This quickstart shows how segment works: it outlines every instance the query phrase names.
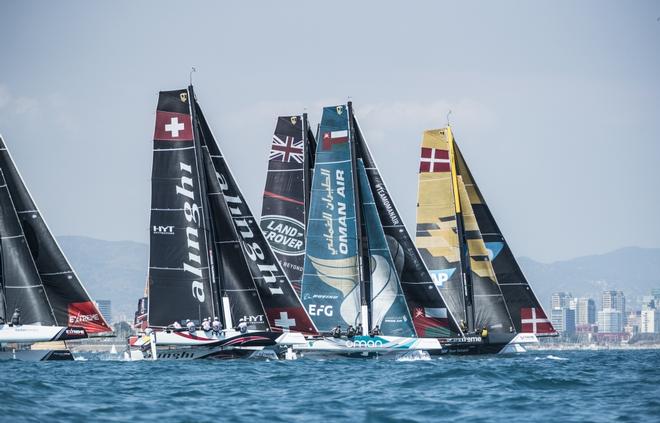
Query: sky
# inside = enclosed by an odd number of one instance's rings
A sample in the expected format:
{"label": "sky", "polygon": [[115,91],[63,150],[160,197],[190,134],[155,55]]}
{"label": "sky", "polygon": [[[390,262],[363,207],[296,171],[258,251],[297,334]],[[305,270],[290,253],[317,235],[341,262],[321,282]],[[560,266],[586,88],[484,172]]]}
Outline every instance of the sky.
{"label": "sky", "polygon": [[308,112],[314,126],[323,106],[339,104],[351,99],[370,147],[407,226],[414,229],[419,147],[423,130],[445,126],[449,109],[452,128],[475,177],[514,253],[547,262],[609,251],[626,246],[660,247],[660,2],[563,1],[541,2],[342,1],[328,2],[290,1],[210,2],[134,1],[41,1],[0,2],[0,131],[47,222],[56,235],[80,235],[103,239],[148,242],[152,140],[158,91],[185,88],[192,65],[196,95],[254,213],[259,215],[272,134],[277,116]]}

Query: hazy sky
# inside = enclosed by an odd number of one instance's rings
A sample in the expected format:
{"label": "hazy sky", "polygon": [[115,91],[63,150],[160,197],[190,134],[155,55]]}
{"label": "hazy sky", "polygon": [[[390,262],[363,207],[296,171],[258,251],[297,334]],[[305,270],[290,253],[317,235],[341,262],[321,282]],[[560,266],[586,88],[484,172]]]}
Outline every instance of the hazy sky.
{"label": "hazy sky", "polygon": [[454,2],[263,1],[235,2],[64,2],[0,2],[0,129],[29,187],[56,235],[83,235],[102,239],[147,241],[150,197],[151,148],[158,91],[186,87],[190,66],[198,67],[194,79],[198,98],[255,214],[260,213],[267,158],[276,116],[308,111],[316,124],[322,106],[343,103],[350,96],[375,157],[409,228],[414,227],[419,146],[423,130],[444,125],[450,108],[453,129],[480,186],[516,254],[547,261],[603,252],[625,246],[660,247],[660,2],[471,2],[457,6]]}

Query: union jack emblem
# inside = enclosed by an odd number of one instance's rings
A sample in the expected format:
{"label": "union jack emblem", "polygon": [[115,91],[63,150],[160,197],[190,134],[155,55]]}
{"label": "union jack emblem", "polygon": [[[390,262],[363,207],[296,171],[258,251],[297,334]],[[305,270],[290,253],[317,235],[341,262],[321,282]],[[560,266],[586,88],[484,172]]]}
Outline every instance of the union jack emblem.
{"label": "union jack emblem", "polygon": [[303,140],[295,141],[294,137],[286,136],[284,140],[280,139],[277,135],[273,135],[273,142],[271,148],[269,159],[270,161],[275,160],[279,160],[283,162],[289,162],[293,160],[297,163],[303,163]]}

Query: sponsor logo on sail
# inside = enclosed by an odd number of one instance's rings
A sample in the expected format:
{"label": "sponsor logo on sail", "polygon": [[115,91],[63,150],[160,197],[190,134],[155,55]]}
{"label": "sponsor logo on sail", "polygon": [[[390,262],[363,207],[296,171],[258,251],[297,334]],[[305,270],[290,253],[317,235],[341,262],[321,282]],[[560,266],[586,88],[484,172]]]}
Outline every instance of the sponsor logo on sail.
{"label": "sponsor logo on sail", "polygon": [[101,332],[109,330],[94,304],[90,301],[83,302],[71,303],[68,306],[68,325],[80,327],[89,332]]}
{"label": "sponsor logo on sail", "polygon": [[216,171],[216,176],[228,207],[231,215],[235,217],[234,222],[235,227],[243,240],[242,246],[246,254],[250,260],[256,263],[258,268],[261,273],[261,278],[268,288],[271,295],[282,295],[283,291],[280,283],[286,280],[284,274],[276,264],[269,261],[272,257],[266,254],[269,245],[260,245],[259,241],[256,237],[252,229],[255,224],[254,220],[241,197],[229,191],[229,184],[224,176]]}
{"label": "sponsor logo on sail", "polygon": [[195,202],[194,183],[192,170],[192,166],[181,161],[179,167],[181,172],[180,185],[176,185],[176,194],[181,195],[184,199],[183,214],[188,225],[186,228],[186,243],[188,250],[187,258],[183,262],[183,270],[192,274],[200,279],[191,282],[191,288],[192,296],[202,304],[205,300],[204,284],[200,281],[203,279],[199,240],[200,208]]}
{"label": "sponsor logo on sail", "polygon": [[152,229],[152,233],[158,235],[174,235],[174,226],[172,225],[169,226],[153,225]]}
{"label": "sponsor logo on sail", "polygon": [[274,252],[289,256],[296,256],[304,254],[304,227],[302,223],[297,220],[283,216],[268,215],[261,218],[261,226],[266,239],[270,244]]}
{"label": "sponsor logo on sail", "polygon": [[308,313],[312,316],[322,316],[331,317],[334,315],[333,306],[331,305],[326,305],[308,304]]}

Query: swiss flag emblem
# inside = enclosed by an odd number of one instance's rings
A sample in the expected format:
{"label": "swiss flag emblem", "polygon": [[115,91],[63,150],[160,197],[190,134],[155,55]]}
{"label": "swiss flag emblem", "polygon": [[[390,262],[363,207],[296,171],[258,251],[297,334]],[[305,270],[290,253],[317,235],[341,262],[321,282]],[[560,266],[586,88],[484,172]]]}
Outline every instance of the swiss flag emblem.
{"label": "swiss flag emblem", "polygon": [[190,115],[186,114],[160,111],[157,111],[156,118],[156,123],[154,136],[154,140],[165,141],[192,141],[193,135],[191,119]]}

